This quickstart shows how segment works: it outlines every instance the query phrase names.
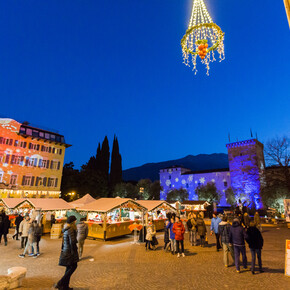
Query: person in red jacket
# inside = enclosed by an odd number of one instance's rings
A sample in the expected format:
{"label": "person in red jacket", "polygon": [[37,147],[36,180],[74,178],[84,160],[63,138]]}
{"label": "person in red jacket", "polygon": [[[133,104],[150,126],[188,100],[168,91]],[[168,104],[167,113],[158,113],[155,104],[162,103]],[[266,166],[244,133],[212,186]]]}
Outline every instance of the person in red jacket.
{"label": "person in red jacket", "polygon": [[[172,229],[175,234],[176,245],[178,254],[177,257],[180,257],[181,254],[183,258],[184,256],[185,258],[184,249],[184,238],[185,228],[183,224],[180,220],[180,217],[176,216],[175,221],[175,222]],[[181,250],[180,248],[179,244],[180,246],[181,244]]]}

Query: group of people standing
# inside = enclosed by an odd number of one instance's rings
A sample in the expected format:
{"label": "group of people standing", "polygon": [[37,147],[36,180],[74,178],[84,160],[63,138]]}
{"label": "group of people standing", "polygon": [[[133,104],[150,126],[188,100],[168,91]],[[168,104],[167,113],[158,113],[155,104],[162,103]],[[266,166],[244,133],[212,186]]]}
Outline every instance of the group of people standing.
{"label": "group of people standing", "polygon": [[237,217],[233,219],[232,226],[226,215],[224,215],[221,220],[215,213],[213,216],[211,223],[211,230],[216,234],[216,239],[217,251],[221,248],[223,248],[224,256],[224,261],[225,267],[229,267],[229,255],[231,255],[235,265],[237,273],[240,273],[240,256],[242,256],[242,262],[244,270],[248,270],[247,264],[246,247],[245,240],[249,245],[250,250],[252,258],[251,266],[251,270],[252,274],[255,274],[255,269],[256,255],[258,259],[259,271],[261,273],[263,272],[262,265],[261,253],[263,246],[263,238],[260,230],[256,227],[260,227],[260,218],[257,218],[258,213],[256,213],[254,218],[254,222],[251,222],[248,214],[245,214],[246,219],[242,222],[240,218]]}

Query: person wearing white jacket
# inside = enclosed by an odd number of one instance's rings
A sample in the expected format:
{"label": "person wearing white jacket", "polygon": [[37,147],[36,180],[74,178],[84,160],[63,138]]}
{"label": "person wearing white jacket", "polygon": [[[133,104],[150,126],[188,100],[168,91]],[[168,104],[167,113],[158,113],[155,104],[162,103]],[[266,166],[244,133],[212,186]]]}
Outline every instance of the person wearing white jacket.
{"label": "person wearing white jacket", "polygon": [[24,249],[27,243],[28,239],[28,232],[31,225],[29,216],[30,215],[26,214],[24,219],[20,224],[19,228],[19,232],[21,236],[21,248]]}

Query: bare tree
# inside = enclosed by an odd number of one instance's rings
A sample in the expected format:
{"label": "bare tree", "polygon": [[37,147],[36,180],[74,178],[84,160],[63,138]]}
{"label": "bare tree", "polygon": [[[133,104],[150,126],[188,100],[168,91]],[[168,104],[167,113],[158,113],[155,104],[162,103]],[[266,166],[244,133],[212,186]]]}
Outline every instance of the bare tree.
{"label": "bare tree", "polygon": [[277,137],[270,140],[266,143],[265,148],[265,155],[267,163],[272,166],[277,167],[276,172],[280,171],[282,173],[285,184],[290,191],[290,174],[289,170],[290,160],[290,141],[289,137],[285,136],[282,137]]}

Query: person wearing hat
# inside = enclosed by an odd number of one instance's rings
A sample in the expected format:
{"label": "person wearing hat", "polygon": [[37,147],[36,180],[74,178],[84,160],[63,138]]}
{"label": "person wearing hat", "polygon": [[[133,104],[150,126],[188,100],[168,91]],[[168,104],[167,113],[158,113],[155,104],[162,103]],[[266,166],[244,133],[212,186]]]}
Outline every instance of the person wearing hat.
{"label": "person wearing hat", "polygon": [[66,267],[65,275],[53,286],[57,289],[73,289],[69,287],[70,279],[72,275],[75,271],[77,267],[77,264],[79,260],[77,242],[77,234],[75,222],[77,218],[73,215],[67,218],[67,222],[64,226],[63,231],[62,229],[63,235],[61,252],[59,260],[59,265]]}
{"label": "person wearing hat", "polygon": [[233,244],[234,248],[235,260],[236,269],[237,273],[240,273],[240,254],[242,254],[243,265],[245,270],[247,270],[247,260],[245,244],[245,239],[247,239],[247,234],[245,230],[240,224],[239,218],[238,220],[236,217],[233,221],[230,231],[229,240],[229,244]]}
{"label": "person wearing hat", "polygon": [[218,252],[221,248],[222,248],[220,242],[220,235],[218,231],[218,227],[221,221],[221,219],[217,216],[217,212],[214,212],[213,215],[213,217],[211,221],[211,236],[214,232],[215,233],[216,241],[216,248]]}

